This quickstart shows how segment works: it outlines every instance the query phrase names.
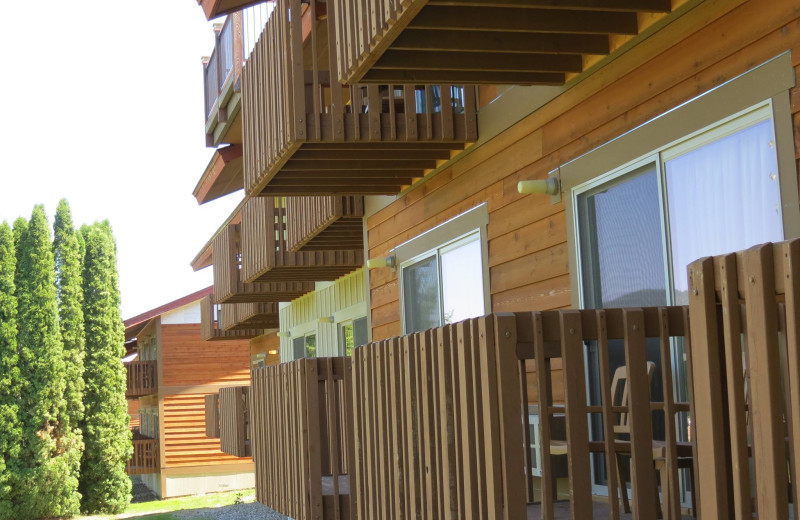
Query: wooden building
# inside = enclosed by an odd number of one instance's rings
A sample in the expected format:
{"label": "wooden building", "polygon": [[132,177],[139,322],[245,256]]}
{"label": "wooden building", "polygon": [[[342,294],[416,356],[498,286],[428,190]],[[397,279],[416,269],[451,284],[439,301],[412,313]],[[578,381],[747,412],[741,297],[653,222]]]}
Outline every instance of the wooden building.
{"label": "wooden building", "polygon": [[[357,345],[353,371],[390,369],[373,356],[414,343],[420,337],[487,314],[515,313],[517,330],[529,323],[523,314],[572,309],[657,308],[687,309],[693,294],[686,268],[695,260],[800,237],[798,174],[800,143],[800,6],[793,0],[525,0],[500,3],[423,0],[279,0],[267,3],[238,0],[197,0],[208,17],[225,16],[258,34],[241,40],[241,166],[228,169],[210,163],[201,183],[208,194],[244,189],[243,202],[192,262],[196,269],[214,265],[216,291],[230,302],[279,302],[281,362],[324,356],[351,357],[349,347]],[[707,517],[749,518],[752,473],[741,469],[736,477],[715,450],[696,452],[704,418],[693,416],[693,388],[704,387],[709,402],[722,406],[722,384],[707,365],[686,366],[688,339],[673,339],[668,353],[648,339],[644,363],[652,363],[651,405],[674,399],[675,417],[652,422],[650,435],[692,448],[660,485],[662,499],[696,512],[690,474],[696,475]],[[605,360],[595,337],[585,336],[577,376],[563,372],[569,356],[520,357],[526,421],[547,426],[582,380],[590,407],[606,401],[608,382],[628,361],[622,336],[610,344]],[[554,484],[570,496],[611,494],[609,469],[586,449],[587,468],[581,478]],[[366,391],[391,409],[391,394],[381,394],[373,379],[353,382],[354,428],[370,431]],[[525,455],[529,501],[542,501],[538,479],[531,479],[531,458],[549,466],[540,453],[546,426],[532,426],[524,441],[537,449]],[[798,511],[794,500],[758,495],[759,516]],[[398,440],[388,432],[377,470],[362,461],[359,468],[372,478],[401,462],[383,459]],[[585,434],[588,443],[607,437],[597,408]],[[284,371],[328,370],[326,377],[343,367],[292,363]],[[268,221],[257,224],[244,208],[258,204],[270,209]],[[368,486],[361,496],[384,502],[358,506],[385,508],[390,499]],[[650,487],[646,475],[660,459],[652,453],[635,474]],[[795,447],[772,461],[795,472]],[[653,493],[634,482],[630,490],[636,505]],[[259,499],[279,509],[287,495],[259,494]],[[781,400],[787,418],[797,412],[797,398]],[[689,338],[688,324],[670,329],[669,338]],[[362,518],[390,518],[384,510],[358,510]],[[506,437],[495,454],[505,460],[514,441]],[[540,370],[552,384],[541,404]],[[428,480],[423,496],[447,493]],[[425,446],[425,456],[443,456],[441,446]],[[554,320],[591,312],[546,314]],[[254,424],[262,436],[270,436],[263,424]],[[708,456],[719,466],[697,464]],[[346,197],[359,199],[354,206],[339,201]],[[548,348],[563,339],[553,332]],[[726,437],[719,446],[736,444]]]}
{"label": "wooden building", "polygon": [[[216,392],[225,385],[249,384],[251,363],[258,363],[261,347],[251,354],[249,339],[232,338],[208,343],[201,336],[201,303],[212,294],[212,288],[207,288],[125,321],[126,338],[135,342],[136,358],[127,362],[129,410],[138,412],[132,426],[138,423],[134,435],[134,456],[128,469],[130,474],[140,474],[144,482],[161,498],[253,487],[253,463],[250,457],[235,457],[222,452],[218,440],[206,438],[204,396]],[[264,344],[268,335],[257,340]]]}

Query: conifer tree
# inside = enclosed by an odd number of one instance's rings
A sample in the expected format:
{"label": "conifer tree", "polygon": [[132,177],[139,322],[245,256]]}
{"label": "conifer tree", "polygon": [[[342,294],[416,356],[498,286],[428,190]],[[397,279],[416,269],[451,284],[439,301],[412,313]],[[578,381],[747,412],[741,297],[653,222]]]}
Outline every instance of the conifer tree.
{"label": "conifer tree", "polygon": [[70,207],[66,200],[62,199],[58,205],[54,223],[54,241],[53,245],[60,330],[63,343],[66,386],[64,394],[66,408],[62,424],[63,429],[69,429],[74,437],[79,456],[72,459],[73,464],[70,468],[71,475],[77,480],[80,472],[80,457],[84,449],[80,424],[84,411],[83,398],[84,384],[83,380],[85,351],[84,346],[84,331],[82,273],[82,259],[78,235],[73,225]]}
{"label": "conifer tree", "polygon": [[15,284],[15,288],[19,286],[19,263],[22,240],[28,228],[28,222],[22,217],[18,217],[13,224],[13,241],[16,258],[16,263],[14,279]]}
{"label": "conifer tree", "polygon": [[16,256],[13,231],[7,223],[3,222],[0,226],[0,426],[0,502],[0,520],[9,520],[20,517],[15,508],[16,499],[13,492],[21,486],[18,470],[19,456],[22,433],[19,417],[19,400],[21,392],[21,383],[18,366],[17,343],[17,306],[15,286]]}
{"label": "conifer tree", "polygon": [[63,350],[59,327],[55,283],[55,266],[48,224],[43,206],[35,206],[26,231],[21,234],[18,253],[18,344],[20,377],[25,383],[20,402],[22,433],[20,460],[20,475],[25,485],[20,488],[19,513],[22,518],[68,517],[78,513],[80,498],[77,492],[78,482],[70,471],[80,454],[77,448],[75,436],[69,428],[64,428],[66,405],[63,395],[66,386]]}
{"label": "conifer tree", "polygon": [[124,356],[124,328],[120,314],[116,249],[110,225],[105,222],[80,228],[85,244],[83,275],[85,331],[86,335],[85,382],[85,417],[83,423],[84,439],[86,446],[81,466],[80,490],[83,495],[83,509],[89,513],[118,513],[124,510],[130,502],[131,483],[125,472],[125,466],[132,453],[131,436],[125,396],[126,374],[120,359]]}

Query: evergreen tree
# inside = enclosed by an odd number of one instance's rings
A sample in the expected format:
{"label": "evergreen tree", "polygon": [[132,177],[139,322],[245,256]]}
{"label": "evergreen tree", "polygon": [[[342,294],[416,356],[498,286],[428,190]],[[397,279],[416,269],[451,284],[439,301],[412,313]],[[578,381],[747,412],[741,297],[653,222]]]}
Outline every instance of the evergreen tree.
{"label": "evergreen tree", "polygon": [[70,430],[75,439],[78,456],[72,459],[73,464],[69,472],[77,481],[80,470],[80,457],[84,449],[80,424],[84,411],[83,398],[84,384],[83,380],[85,351],[84,346],[84,329],[82,275],[82,258],[78,236],[74,228],[69,203],[63,198],[58,205],[54,223],[54,241],[53,246],[55,265],[56,284],[61,336],[63,341],[66,384],[64,395],[66,408],[63,420],[62,427]]}
{"label": "evergreen tree", "polygon": [[71,471],[80,455],[73,432],[65,424],[66,403],[63,396],[66,386],[63,347],[60,335],[55,284],[55,266],[48,224],[43,205],[34,207],[27,231],[21,234],[18,253],[18,345],[20,377],[26,384],[20,399],[22,438],[20,458],[21,476],[25,484],[19,491],[20,518],[68,517],[77,514],[79,507],[78,482]]}
{"label": "evergreen tree", "polygon": [[21,217],[18,217],[13,224],[13,241],[16,258],[16,263],[14,279],[15,284],[15,288],[19,286],[19,265],[21,247],[21,243],[24,236],[28,229],[28,221]]}
{"label": "evergreen tree", "polygon": [[8,520],[19,517],[14,506],[17,501],[14,496],[14,491],[20,488],[21,484],[18,473],[18,466],[22,433],[19,421],[19,400],[21,392],[21,384],[18,364],[17,345],[17,304],[15,290],[16,253],[14,243],[14,232],[4,221],[0,227],[0,426],[0,502],[0,520]]}
{"label": "evergreen tree", "polygon": [[120,359],[124,356],[124,328],[120,314],[116,249],[110,225],[106,222],[80,228],[86,245],[83,270],[84,312],[86,340],[85,379],[85,414],[83,430],[86,447],[81,467],[80,489],[83,496],[83,509],[90,513],[118,513],[124,510],[130,502],[131,483],[125,471],[126,463],[132,454],[131,436],[125,396],[126,374]]}

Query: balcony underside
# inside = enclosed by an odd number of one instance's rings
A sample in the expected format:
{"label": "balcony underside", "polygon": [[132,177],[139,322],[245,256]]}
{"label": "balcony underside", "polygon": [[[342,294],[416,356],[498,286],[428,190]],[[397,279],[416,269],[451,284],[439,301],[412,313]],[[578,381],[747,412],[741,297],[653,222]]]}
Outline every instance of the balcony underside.
{"label": "balcony underside", "polygon": [[335,3],[335,14],[344,43],[337,48],[340,80],[349,83],[435,83],[549,85],[563,85],[571,74],[580,73],[600,56],[608,55],[616,48],[618,39],[639,34],[639,13],[670,13],[671,0],[514,0],[499,2],[476,0],[388,0],[382,9],[374,9],[359,0],[341,0]]}
{"label": "balcony underside", "polygon": [[289,197],[286,202],[287,224],[287,247],[291,252],[302,251],[319,251],[343,249],[348,250],[363,250],[363,237],[364,198],[359,196],[322,196],[320,197]]}
{"label": "balcony underside", "polygon": [[202,8],[208,21],[218,17],[239,11],[246,7],[260,3],[266,0],[198,0],[198,3]]}
{"label": "balcony underside", "polygon": [[258,329],[262,330],[275,329],[279,328],[279,321],[278,306],[277,302],[271,302],[269,303],[248,303],[228,304],[222,305],[223,316],[229,313],[232,315],[227,319],[221,320],[221,328],[226,331],[237,330]]}
{"label": "balcony underside", "polygon": [[[465,148],[466,140],[459,142],[403,142],[400,136],[397,141],[370,142],[366,140],[358,142],[308,142],[296,145],[296,150],[284,164],[273,176],[260,191],[260,195],[307,195],[311,194],[326,195],[395,195],[453,156],[457,152]],[[427,131],[427,124],[418,122],[418,130]],[[431,129],[438,134],[439,124],[431,124]],[[406,130],[402,123],[399,127],[401,136]]]}
{"label": "balcony underside", "polygon": [[314,282],[299,282],[293,281],[291,282],[249,283],[239,282],[230,295],[228,295],[222,303],[248,303],[271,302],[289,302],[316,289]]}

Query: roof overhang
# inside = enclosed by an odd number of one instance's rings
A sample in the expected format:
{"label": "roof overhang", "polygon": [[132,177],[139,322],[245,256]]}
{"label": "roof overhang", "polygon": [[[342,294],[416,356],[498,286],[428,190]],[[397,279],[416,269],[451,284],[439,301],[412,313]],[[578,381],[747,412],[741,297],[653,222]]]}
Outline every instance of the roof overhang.
{"label": "roof overhang", "polygon": [[147,324],[152,319],[170,311],[199,300],[208,295],[213,293],[213,287],[208,287],[170,302],[128,319],[124,321],[124,325],[126,333],[126,341],[135,337]]}
{"label": "roof overhang", "polygon": [[207,19],[210,20],[241,10],[244,8],[261,3],[264,3],[265,0],[198,0],[198,3],[202,8]]}
{"label": "roof overhang", "polygon": [[243,172],[242,145],[236,144],[216,150],[213,155],[199,181],[194,189],[193,193],[199,204],[203,204],[234,192],[243,188]]}

